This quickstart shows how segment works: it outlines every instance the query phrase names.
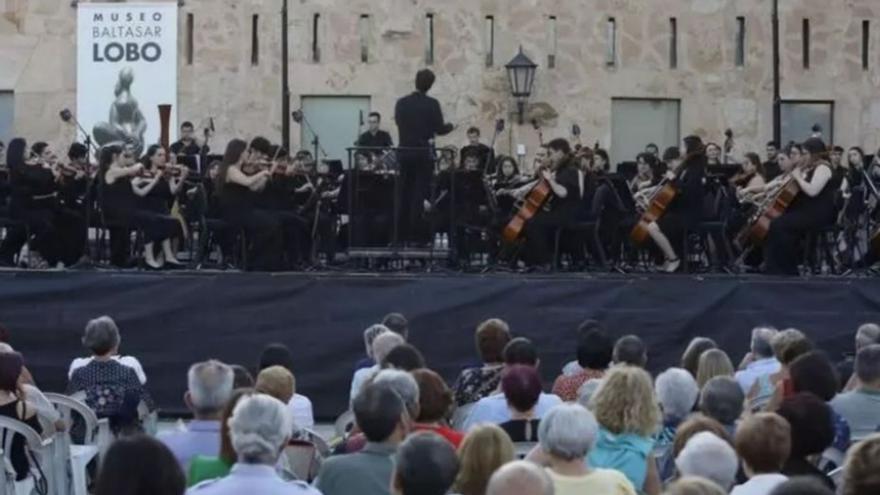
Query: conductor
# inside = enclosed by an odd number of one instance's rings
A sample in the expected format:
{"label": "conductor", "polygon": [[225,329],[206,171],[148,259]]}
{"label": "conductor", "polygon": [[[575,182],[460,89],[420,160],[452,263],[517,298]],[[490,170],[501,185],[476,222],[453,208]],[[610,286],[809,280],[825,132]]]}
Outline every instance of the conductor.
{"label": "conductor", "polygon": [[444,122],[442,111],[437,100],[427,95],[435,81],[435,73],[425,68],[416,74],[415,83],[416,91],[398,100],[395,109],[395,117],[399,132],[399,141],[401,149],[398,155],[400,161],[401,185],[399,198],[398,239],[408,243],[421,244],[428,242],[430,234],[421,227],[427,223],[422,222],[423,204],[430,194],[430,183],[433,173],[433,148],[435,136],[449,134],[455,126]]}

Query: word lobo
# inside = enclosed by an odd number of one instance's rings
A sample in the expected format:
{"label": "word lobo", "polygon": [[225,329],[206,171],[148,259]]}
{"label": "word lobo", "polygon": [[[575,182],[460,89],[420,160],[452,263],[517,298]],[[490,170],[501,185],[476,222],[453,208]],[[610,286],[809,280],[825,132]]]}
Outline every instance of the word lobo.
{"label": "word lobo", "polygon": [[105,45],[101,48],[98,43],[93,43],[93,62],[117,62],[121,61],[132,62],[144,61],[151,62],[155,62],[161,57],[162,51],[160,45],[154,42],[148,42],[141,45],[133,42],[123,43],[112,42]]}

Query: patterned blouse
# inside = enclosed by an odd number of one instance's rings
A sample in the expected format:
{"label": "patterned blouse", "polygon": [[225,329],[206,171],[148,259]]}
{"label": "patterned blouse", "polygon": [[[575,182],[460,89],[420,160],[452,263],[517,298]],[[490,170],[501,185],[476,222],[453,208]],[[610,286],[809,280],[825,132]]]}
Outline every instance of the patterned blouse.
{"label": "patterned blouse", "polygon": [[602,379],[604,375],[604,370],[584,369],[572,375],[560,375],[555,381],[552,389],[552,393],[558,396],[565,402],[573,402],[578,400],[578,390],[583,384],[592,379]]}
{"label": "patterned blouse", "polygon": [[71,376],[66,393],[71,395],[80,392],[85,393],[85,403],[94,410],[99,418],[109,418],[114,431],[138,425],[138,407],[141,402],[145,403],[150,410],[154,409],[152,400],[133,369],[114,360],[104,361],[94,360],[85,366],[75,370]]}
{"label": "patterned blouse", "polygon": [[454,396],[456,404],[460,406],[476,402],[482,398],[492,394],[498,388],[503,370],[503,364],[489,365],[477,368],[470,368],[463,370],[457,379],[453,387]]}

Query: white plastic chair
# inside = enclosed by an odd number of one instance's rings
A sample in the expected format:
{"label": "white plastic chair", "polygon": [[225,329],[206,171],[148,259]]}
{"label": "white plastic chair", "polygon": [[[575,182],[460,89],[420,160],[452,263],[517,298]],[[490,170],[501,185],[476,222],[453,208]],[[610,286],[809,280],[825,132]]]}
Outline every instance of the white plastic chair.
{"label": "white plastic chair", "polygon": [[4,440],[2,444],[2,469],[6,477],[0,484],[0,495],[16,495],[15,475],[12,465],[10,455],[13,439],[17,433],[25,439],[25,448],[30,466],[31,475],[37,484],[44,483],[49,494],[54,494],[58,493],[56,474],[58,470],[55,464],[54,451],[54,443],[52,438],[43,439],[33,428],[22,422],[8,417],[0,416],[0,439]]}
{"label": "white plastic chair", "polygon": [[348,410],[343,413],[335,420],[334,424],[335,432],[337,437],[344,438],[355,421],[354,414],[352,410]]}
{"label": "white plastic chair", "polygon": [[[98,456],[102,455],[112,441],[112,436],[108,419],[98,419],[95,412],[84,403],[72,397],[53,393],[45,393],[46,397],[54,406],[68,426],[68,430],[56,433],[56,444],[55,453],[57,466],[61,466],[64,476],[57,479],[70,482],[59,482],[59,495],[69,495],[71,491],[75,495],[87,495],[87,465]],[[85,434],[82,444],[73,444],[70,437],[70,428],[76,415],[83,419]],[[65,468],[69,466],[70,478]]]}

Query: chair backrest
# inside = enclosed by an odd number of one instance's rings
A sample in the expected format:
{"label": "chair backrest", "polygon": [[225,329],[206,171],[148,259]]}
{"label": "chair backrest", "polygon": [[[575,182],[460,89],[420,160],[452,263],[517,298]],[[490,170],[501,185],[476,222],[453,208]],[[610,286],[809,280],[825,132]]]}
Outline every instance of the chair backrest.
{"label": "chair backrest", "polygon": [[84,444],[90,445],[95,443],[99,420],[95,412],[83,402],[73,397],[55,393],[43,393],[46,397],[56,408],[65,422],[70,425],[74,419],[74,414],[79,416],[85,422],[85,433]]}
{"label": "chair backrest", "polygon": [[833,482],[836,487],[841,487],[843,481],[844,467],[839,467],[829,472],[828,476]]}
{"label": "chair backrest", "polygon": [[515,449],[515,453],[518,459],[523,459],[534,449],[537,444],[536,442],[514,442]]}
{"label": "chair backrest", "polygon": [[283,453],[288,471],[294,474],[298,480],[309,482],[313,481],[317,474],[321,464],[321,457],[316,446],[310,442],[302,440],[291,440],[284,449]]}
{"label": "chair backrest", "polygon": [[352,410],[348,410],[341,414],[336,420],[334,424],[336,435],[339,437],[344,437],[351,427],[355,422],[354,414]]}
{"label": "chair backrest", "polygon": [[36,476],[35,481],[39,484],[45,484],[48,493],[54,494],[58,492],[55,483],[57,474],[55,455],[52,438],[44,439],[34,429],[22,422],[12,418],[0,416],[0,439],[2,439],[2,459],[4,471],[8,473],[12,466],[11,457],[13,439],[20,434],[24,439],[24,446],[32,473]]}
{"label": "chair backrest", "polygon": [[331,455],[332,451],[327,440],[325,439],[319,434],[313,430],[308,428],[305,428],[301,430],[303,438],[302,439],[312,443],[322,458],[325,458]]}

